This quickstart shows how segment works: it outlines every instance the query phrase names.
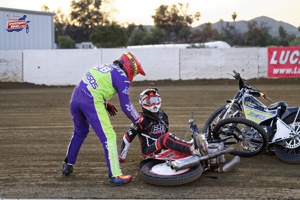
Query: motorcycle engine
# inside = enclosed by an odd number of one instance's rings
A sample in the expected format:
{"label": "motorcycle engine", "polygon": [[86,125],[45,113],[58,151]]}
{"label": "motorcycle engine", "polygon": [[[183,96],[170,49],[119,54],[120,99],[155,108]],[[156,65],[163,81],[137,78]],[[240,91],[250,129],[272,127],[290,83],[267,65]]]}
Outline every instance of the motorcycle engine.
{"label": "motorcycle engine", "polygon": [[[223,154],[215,158],[210,159],[209,162],[211,168],[216,168],[220,166],[220,164],[224,163],[226,161],[225,159],[225,155]],[[222,143],[209,143],[207,149],[208,153],[211,153],[220,151],[225,149],[224,146],[225,145],[221,142]]]}

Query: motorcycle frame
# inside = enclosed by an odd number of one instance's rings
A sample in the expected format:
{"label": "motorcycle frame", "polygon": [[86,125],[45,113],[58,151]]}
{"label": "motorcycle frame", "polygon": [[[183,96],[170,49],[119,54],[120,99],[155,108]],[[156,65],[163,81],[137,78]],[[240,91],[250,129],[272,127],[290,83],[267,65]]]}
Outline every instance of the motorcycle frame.
{"label": "motorcycle frame", "polygon": [[[282,141],[289,139],[290,139],[296,135],[297,135],[297,132],[292,127],[288,125],[282,120],[278,117],[277,118],[276,125],[277,129],[275,134],[270,143],[270,144]],[[293,147],[296,148],[300,145]],[[295,119],[297,119],[297,114],[296,117]],[[300,112],[296,113],[299,114],[299,113]],[[296,121],[292,122],[295,123],[295,122]],[[299,126],[298,129],[300,128]]]}

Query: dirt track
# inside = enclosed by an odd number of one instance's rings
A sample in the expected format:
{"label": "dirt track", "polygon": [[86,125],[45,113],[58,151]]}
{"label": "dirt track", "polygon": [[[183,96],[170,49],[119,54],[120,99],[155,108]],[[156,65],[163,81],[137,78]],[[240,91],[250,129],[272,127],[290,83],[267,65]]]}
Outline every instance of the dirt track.
{"label": "dirt track", "polygon": [[[63,199],[67,198],[102,199],[118,198],[141,199],[151,198],[160,199],[235,199],[239,198],[248,199],[300,199],[300,164],[292,165],[281,162],[273,155],[243,158],[240,167],[230,173],[222,173],[206,172],[197,180],[189,184],[175,187],[161,187],[150,185],[139,179],[138,166],[141,159],[137,139],[133,143],[126,161],[122,166],[123,173],[133,175],[133,182],[127,185],[113,188],[108,185],[107,172],[101,145],[92,130],[81,149],[73,174],[69,177],[61,177],[62,160],[65,156],[67,146],[72,133],[72,123],[69,112],[69,100],[73,87],[56,87],[36,86],[29,84],[0,83],[0,198],[11,199]],[[175,82],[169,81],[134,83],[131,89],[131,99],[138,109],[138,94],[147,87],[157,86],[162,97],[162,108],[168,113],[171,125],[169,131],[184,139],[188,136],[188,119],[192,110],[195,114],[196,123],[202,128],[208,116],[228,98],[232,98],[238,87],[236,82],[232,80],[226,80],[212,81],[207,80],[203,81],[181,81]],[[268,94],[275,101],[285,101],[291,106],[300,106],[299,80],[295,79],[288,80],[255,80],[249,81]],[[128,129],[130,122],[121,111],[118,101],[119,96],[115,95],[112,101],[120,110],[115,117],[110,118],[117,134],[119,145],[124,132]],[[261,100],[268,105],[267,101]]]}

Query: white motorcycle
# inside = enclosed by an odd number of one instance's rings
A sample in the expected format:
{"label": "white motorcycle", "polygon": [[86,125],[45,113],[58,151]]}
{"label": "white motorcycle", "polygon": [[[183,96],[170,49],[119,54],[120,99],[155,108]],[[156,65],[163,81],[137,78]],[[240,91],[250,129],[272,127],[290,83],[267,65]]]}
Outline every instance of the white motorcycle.
{"label": "white motorcycle", "polygon": [[[288,107],[287,103],[282,101],[266,106],[256,98],[261,97],[272,100],[266,96],[266,94],[256,88],[252,87],[241,78],[240,74],[233,70],[234,75],[232,75],[235,79],[239,81],[239,89],[233,99],[227,100],[227,104],[216,110],[209,118],[205,124],[203,132],[207,132],[209,129],[213,129],[212,134],[208,134],[208,140],[212,139],[221,138],[226,145],[226,140],[231,140],[230,144],[235,143],[235,145],[229,145],[236,150],[232,153],[242,156],[248,156],[262,151],[261,145],[259,145],[258,140],[259,136],[254,132],[249,131],[246,137],[236,134],[235,137],[229,137],[229,133],[225,134],[224,131],[215,130],[213,128],[220,129],[216,124],[221,120],[232,118],[242,118],[250,120],[260,125],[266,132],[269,139],[268,151],[275,152],[276,156],[282,161],[291,164],[300,162],[300,107]],[[237,150],[237,146],[242,147],[243,150],[247,150],[250,154],[245,154],[241,153]],[[248,140],[243,140],[245,138]]]}

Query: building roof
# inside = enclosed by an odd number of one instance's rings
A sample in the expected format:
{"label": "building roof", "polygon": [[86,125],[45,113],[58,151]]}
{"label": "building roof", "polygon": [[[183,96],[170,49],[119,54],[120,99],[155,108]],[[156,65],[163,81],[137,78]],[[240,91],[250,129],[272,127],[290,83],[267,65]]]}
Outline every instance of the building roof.
{"label": "building roof", "polygon": [[22,12],[22,13],[24,12],[32,14],[47,15],[52,15],[52,16],[56,14],[57,13],[52,12],[40,11],[26,10],[22,9],[8,8],[4,7],[0,7],[0,11],[15,12]]}

